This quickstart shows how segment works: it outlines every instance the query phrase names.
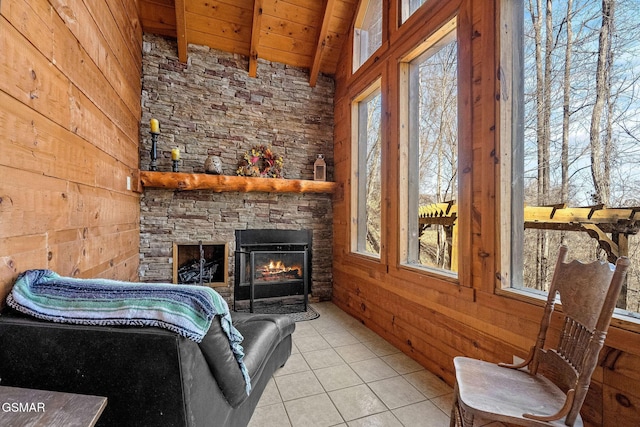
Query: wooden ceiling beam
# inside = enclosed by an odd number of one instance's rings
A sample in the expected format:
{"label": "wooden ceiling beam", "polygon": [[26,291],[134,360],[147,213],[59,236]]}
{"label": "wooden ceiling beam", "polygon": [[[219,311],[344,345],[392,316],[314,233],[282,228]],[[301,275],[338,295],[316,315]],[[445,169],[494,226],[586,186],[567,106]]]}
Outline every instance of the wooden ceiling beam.
{"label": "wooden ceiling beam", "polygon": [[332,14],[335,3],[335,0],[325,0],[323,17],[322,18],[322,24],[319,33],[316,47],[311,68],[310,69],[310,79],[309,83],[311,87],[315,87],[320,69],[321,60],[323,51],[326,45],[326,40],[328,32],[330,19]]}
{"label": "wooden ceiling beam", "polygon": [[186,63],[188,58],[187,55],[187,40],[186,29],[185,8],[185,4],[186,0],[175,0],[176,29],[177,42],[178,50],[178,57],[180,62]]}
{"label": "wooden ceiling beam", "polygon": [[249,75],[256,77],[259,58],[296,67],[306,68],[311,72],[308,82],[315,85],[320,73],[334,74],[341,55],[343,42],[349,34],[349,26],[353,21],[353,16],[361,0],[137,0],[142,31],[177,38],[176,55],[182,63],[188,62],[188,43],[201,45],[231,53],[249,56],[247,67]]}
{"label": "wooden ceiling beam", "polygon": [[262,8],[262,0],[255,0],[254,4],[252,25],[251,36],[250,48],[249,63],[249,77],[256,77],[257,73],[258,45],[260,37],[261,21],[263,11]]}

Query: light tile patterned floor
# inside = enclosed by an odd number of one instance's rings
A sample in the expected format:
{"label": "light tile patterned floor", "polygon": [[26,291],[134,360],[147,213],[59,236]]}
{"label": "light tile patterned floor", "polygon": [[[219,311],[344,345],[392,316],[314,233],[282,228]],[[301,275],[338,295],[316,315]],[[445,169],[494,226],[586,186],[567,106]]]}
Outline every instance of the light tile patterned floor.
{"label": "light tile patterned floor", "polygon": [[249,427],[313,427],[338,426],[361,427],[369,426],[392,427],[445,427],[449,425],[449,416],[452,400],[452,388],[356,320],[329,302],[312,305],[321,314],[318,319],[297,323],[293,339],[292,355],[285,366],[275,373],[257,406]]}

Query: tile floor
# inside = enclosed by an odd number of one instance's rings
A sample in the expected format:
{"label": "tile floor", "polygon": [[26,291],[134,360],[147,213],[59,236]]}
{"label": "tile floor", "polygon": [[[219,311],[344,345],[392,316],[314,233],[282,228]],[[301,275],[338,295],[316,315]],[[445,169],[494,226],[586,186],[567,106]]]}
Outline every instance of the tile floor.
{"label": "tile floor", "polygon": [[312,305],[320,314],[320,318],[310,321],[298,322],[294,333],[292,354],[285,366],[276,372],[267,387],[250,422],[249,427],[308,427],[341,426],[358,427],[369,426],[392,427],[449,427],[449,415],[452,402],[452,388],[352,317],[329,302]]}

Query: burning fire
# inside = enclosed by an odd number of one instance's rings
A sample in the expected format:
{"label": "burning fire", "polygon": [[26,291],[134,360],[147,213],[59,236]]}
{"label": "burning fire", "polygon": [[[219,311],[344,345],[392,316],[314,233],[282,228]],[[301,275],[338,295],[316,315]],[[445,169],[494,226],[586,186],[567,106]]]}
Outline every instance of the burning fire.
{"label": "burning fire", "polygon": [[302,277],[302,268],[299,266],[294,266],[288,267],[281,260],[276,261],[270,260],[268,264],[264,265],[261,269],[262,277],[263,279],[267,279],[271,276],[294,276],[298,278]]}

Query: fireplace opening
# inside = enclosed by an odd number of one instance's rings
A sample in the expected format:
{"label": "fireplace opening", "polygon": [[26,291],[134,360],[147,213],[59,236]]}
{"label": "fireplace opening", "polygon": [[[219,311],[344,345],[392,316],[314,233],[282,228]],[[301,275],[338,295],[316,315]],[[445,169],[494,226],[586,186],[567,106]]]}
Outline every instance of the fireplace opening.
{"label": "fireplace opening", "polygon": [[228,274],[228,246],[226,242],[204,242],[200,241],[196,243],[173,243],[173,283],[182,284],[194,284],[205,285],[213,287],[223,286],[227,286]]}
{"label": "fireplace opening", "polygon": [[[242,309],[248,303],[250,312],[276,305],[281,309],[287,311],[306,311],[311,280],[311,230],[284,230],[236,230],[235,274],[234,305],[235,310]],[[257,308],[258,303],[261,308]]]}
{"label": "fireplace opening", "polygon": [[277,282],[298,281],[304,279],[304,260],[295,259],[295,253],[287,252],[266,252],[258,251],[255,256],[257,257],[255,261],[254,280],[256,283],[271,282]]}

